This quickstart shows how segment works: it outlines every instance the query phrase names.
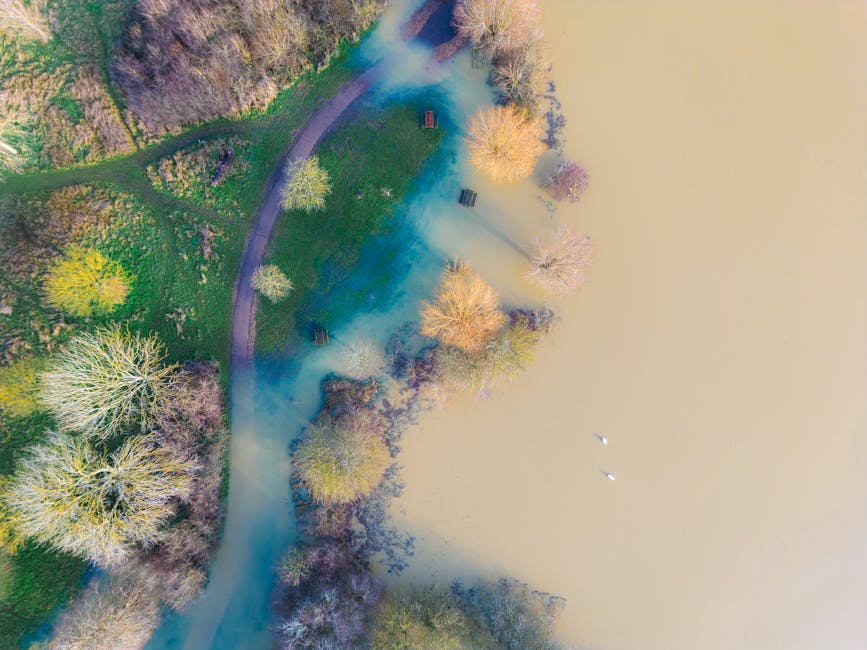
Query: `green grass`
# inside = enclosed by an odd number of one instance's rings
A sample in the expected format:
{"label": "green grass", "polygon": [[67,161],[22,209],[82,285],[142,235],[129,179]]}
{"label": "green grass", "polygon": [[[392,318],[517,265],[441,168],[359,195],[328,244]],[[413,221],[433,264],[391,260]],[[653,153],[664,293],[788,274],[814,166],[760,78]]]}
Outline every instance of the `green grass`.
{"label": "green grass", "polygon": [[[421,167],[438,147],[443,131],[419,129],[417,104],[391,106],[383,111],[365,110],[327,137],[316,151],[321,164],[330,174],[334,185],[324,210],[309,213],[295,210],[282,214],[276,227],[267,261],[280,267],[295,282],[296,290],[286,300],[275,304],[260,299],[257,315],[257,350],[266,354],[291,351],[309,336],[304,323],[328,324],[337,315],[327,306],[310,306],[350,277],[364,246],[371,238],[386,233],[391,225],[394,208],[410,188]],[[365,295],[389,279],[385,276],[374,280],[364,291]],[[391,188],[391,198],[383,195],[382,188]]]}
{"label": "green grass", "polygon": [[[85,242],[121,262],[137,277],[127,303],[111,315],[78,321],[66,319],[76,329],[87,329],[111,320],[129,321],[131,329],[156,330],[166,344],[171,361],[195,358],[221,361],[225,380],[228,366],[232,292],[250,221],[262,197],[270,173],[291,142],[293,133],[353,74],[345,52],[323,72],[306,76],[295,86],[280,93],[277,108],[235,120],[217,120],[131,154],[91,165],[9,177],[0,187],[0,195],[17,194],[44,200],[51,191],[68,185],[82,184],[109,192],[124,208],[111,218],[108,228],[86,232]],[[21,637],[34,629],[79,589],[85,562],[29,544],[10,560],[14,595],[0,601],[0,650],[17,647]],[[146,173],[147,166],[182,148],[195,146],[201,139],[238,136],[250,143],[246,156],[249,167],[243,175],[227,179],[207,203],[197,196],[183,199],[154,187]],[[0,415],[0,474],[9,474],[27,447],[42,440],[52,421],[47,415],[37,413],[30,416],[13,418]],[[207,224],[218,233],[214,243],[215,260],[205,265],[195,238],[198,226]],[[189,312],[180,335],[173,321],[165,317],[179,307]],[[37,285],[27,285],[34,310],[42,304]],[[39,340],[34,335],[33,350],[39,351]]]}

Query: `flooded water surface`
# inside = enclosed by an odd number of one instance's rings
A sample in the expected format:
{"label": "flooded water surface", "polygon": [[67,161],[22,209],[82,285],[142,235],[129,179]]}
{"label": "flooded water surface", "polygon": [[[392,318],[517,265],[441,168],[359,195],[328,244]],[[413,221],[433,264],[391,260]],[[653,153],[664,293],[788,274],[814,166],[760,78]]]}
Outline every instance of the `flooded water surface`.
{"label": "flooded water surface", "polygon": [[[524,260],[517,249],[550,223],[567,223],[593,236],[596,252],[589,282],[578,295],[551,304],[564,318],[528,373],[484,402],[468,399],[429,416],[403,439],[405,495],[392,506],[395,523],[416,535],[416,556],[396,582],[416,585],[509,573],[569,599],[560,627],[563,639],[582,648],[605,650],[802,650],[867,647],[867,400],[865,257],[865,141],[865,4],[860,2],[551,0],[543,3],[559,97],[566,115],[565,152],[589,168],[592,182],[584,200],[548,214],[531,184],[499,190],[458,167],[455,173],[480,192],[476,213],[426,213],[426,231],[433,250],[466,258],[515,305],[544,301],[522,278]],[[472,75],[463,59],[453,64],[457,76]],[[467,111],[486,98],[461,99]]]}

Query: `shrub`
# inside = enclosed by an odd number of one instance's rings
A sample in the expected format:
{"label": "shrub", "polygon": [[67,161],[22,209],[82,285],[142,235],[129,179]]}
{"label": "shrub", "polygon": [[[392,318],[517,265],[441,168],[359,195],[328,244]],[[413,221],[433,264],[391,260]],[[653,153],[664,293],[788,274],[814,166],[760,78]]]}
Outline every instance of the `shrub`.
{"label": "shrub", "polygon": [[116,450],[109,454],[98,451],[88,441],[65,434],[53,434],[48,444],[34,447],[29,457],[22,462],[3,498],[13,515],[16,527],[25,535],[61,551],[82,557],[100,566],[109,566],[122,562],[136,545],[147,547],[159,541],[164,535],[164,524],[175,514],[175,499],[188,497],[191,488],[189,464],[174,458],[170,453],[153,445],[142,437],[130,437]]}
{"label": "shrub", "polygon": [[320,166],[318,157],[314,156],[302,161],[291,163],[287,170],[288,180],[283,197],[283,208],[287,210],[300,209],[309,212],[323,209],[325,205],[325,199],[331,191],[331,178],[327,171]]}
{"label": "shrub", "polygon": [[10,32],[28,40],[38,40],[46,44],[51,38],[51,31],[45,15],[44,0],[30,0],[27,5],[21,0],[0,0],[0,30]]}
{"label": "shrub", "polygon": [[80,432],[92,437],[107,438],[118,432],[124,426],[136,421],[143,430],[155,421],[160,410],[164,408],[169,398],[174,367],[163,365],[164,348],[155,335],[143,337],[137,333],[132,334],[116,326],[78,336],[70,341],[67,350],[56,357],[42,377],[41,400],[57,419],[61,427]]}
{"label": "shrub", "polygon": [[277,602],[279,612],[275,630],[282,650],[314,650],[364,647],[362,641],[371,611],[378,601],[381,593],[381,586],[368,570],[352,557],[349,549],[337,545],[327,544],[292,552],[293,564],[303,563],[303,572],[294,571],[288,575],[288,581],[281,579],[281,592]]}
{"label": "shrub", "polygon": [[65,256],[55,261],[50,268],[46,281],[46,294],[49,303],[63,311],[76,316],[90,316],[95,310],[108,311],[125,302],[129,289],[129,277],[119,263],[110,260],[96,249],[86,249],[72,245],[67,250]]}
{"label": "shrub", "polygon": [[552,635],[553,625],[565,602],[562,598],[530,589],[527,584],[511,578],[503,578],[495,582],[481,582],[467,591],[457,586],[456,593],[463,603],[468,613],[474,618],[498,640],[506,650],[552,650],[557,647]]}
{"label": "shrub", "polygon": [[472,41],[475,48],[490,58],[507,51],[521,48],[534,34],[538,29],[540,19],[539,10],[534,0],[465,0],[456,6],[454,21],[459,33]]}
{"label": "shrub", "polygon": [[466,351],[478,351],[491,340],[506,318],[498,306],[498,294],[464,263],[454,262],[446,270],[433,302],[423,302],[421,314],[422,319],[421,332],[426,336],[438,338],[442,344],[456,347]]}
{"label": "shrub", "polygon": [[296,470],[316,501],[326,504],[346,503],[371,494],[381,480],[386,469],[392,460],[383,436],[384,427],[380,415],[371,409],[364,408],[351,411],[337,419],[316,424],[310,428],[299,446],[295,456]]}
{"label": "shrub", "polygon": [[528,276],[532,281],[551,293],[564,295],[576,290],[586,279],[585,271],[589,268],[592,251],[592,239],[585,235],[576,235],[565,225],[535,240],[535,251],[531,258]]}
{"label": "shrub", "polygon": [[538,118],[529,118],[527,112],[513,106],[495,106],[474,116],[470,122],[467,140],[470,162],[488,175],[494,183],[505,184],[510,183],[529,177],[539,156],[545,151],[546,145],[541,141],[542,123]]}
{"label": "shrub", "polygon": [[264,265],[257,268],[254,272],[251,279],[251,286],[262,295],[272,302],[278,302],[287,297],[295,287],[289,278],[275,265]]}
{"label": "shrub", "polygon": [[588,184],[589,176],[585,169],[573,161],[565,160],[560,162],[555,169],[544,182],[544,187],[548,188],[552,196],[559,201],[567,199],[574,202],[579,201]]}
{"label": "shrub", "polygon": [[294,2],[283,0],[212,0],[192,4],[187,0],[139,0],[121,48],[114,60],[113,75],[126,96],[127,103],[151,132],[174,130],[189,123],[264,107],[274,98],[277,92],[310,68],[324,66],[337,50],[341,41],[358,38],[385,6],[384,0],[306,0]]}
{"label": "shrub", "polygon": [[541,332],[532,328],[528,319],[523,316],[519,316],[516,321],[505,328],[498,334],[497,338],[488,345],[484,352],[483,365],[486,375],[491,381],[506,380],[512,379],[522,372],[535,360],[535,348],[541,337]]}
{"label": "shrub", "polygon": [[26,416],[37,408],[38,386],[39,374],[44,366],[44,360],[32,357],[19,360],[7,366],[0,367],[0,407],[14,417]]}
{"label": "shrub", "polygon": [[419,593],[389,596],[381,605],[374,620],[371,643],[371,650],[413,650],[417,649],[434,650],[494,650],[497,646],[494,640],[475,625],[460,608],[458,601],[452,594],[431,589]]}

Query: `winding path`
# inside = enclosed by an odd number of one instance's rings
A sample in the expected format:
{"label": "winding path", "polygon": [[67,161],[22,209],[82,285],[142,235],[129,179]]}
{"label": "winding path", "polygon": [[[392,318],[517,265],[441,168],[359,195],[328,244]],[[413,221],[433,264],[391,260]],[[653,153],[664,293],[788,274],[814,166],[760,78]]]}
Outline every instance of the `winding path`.
{"label": "winding path", "polygon": [[368,69],[365,73],[343,85],[329,102],[318,111],[302,128],[288,153],[274,171],[269,180],[266,193],[257,213],[254,227],[247,240],[241,261],[236,285],[232,323],[232,350],[231,357],[233,369],[248,366],[252,361],[255,341],[255,320],[257,297],[251,286],[251,280],[254,270],[263,263],[272,231],[281,210],[282,189],[288,178],[285,171],[288,164],[307,158],[327,131],[350,105],[374,83],[381,70],[378,65]]}
{"label": "winding path", "polygon": [[[329,102],[315,113],[302,128],[288,153],[276,167],[269,180],[265,196],[257,213],[253,230],[247,240],[241,261],[235,289],[232,325],[231,359],[233,370],[252,365],[255,342],[255,320],[257,305],[257,297],[251,286],[252,275],[256,268],[263,264],[272,232],[281,208],[282,189],[288,179],[286,172],[288,164],[305,159],[310,156],[317,144],[350,105],[370,88],[382,72],[381,64],[375,64],[364,73],[343,85]],[[409,41],[417,36],[436,12],[447,7],[451,8],[455,3],[449,0],[429,0],[408,19],[401,31],[402,40]],[[454,55],[467,41],[458,36],[445,43],[437,45],[433,53],[433,59],[437,64]],[[443,54],[443,46],[447,46],[447,54]]]}

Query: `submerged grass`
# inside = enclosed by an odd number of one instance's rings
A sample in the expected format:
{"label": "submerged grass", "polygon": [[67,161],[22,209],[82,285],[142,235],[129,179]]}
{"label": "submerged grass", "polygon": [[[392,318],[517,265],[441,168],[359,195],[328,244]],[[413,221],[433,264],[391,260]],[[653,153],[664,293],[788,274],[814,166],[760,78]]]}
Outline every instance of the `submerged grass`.
{"label": "submerged grass", "polygon": [[[264,354],[287,353],[304,344],[313,326],[328,325],[338,318],[345,307],[358,308],[359,300],[339,306],[327,298],[340,285],[357,284],[364,295],[375,293],[388,281],[387,277],[353,278],[363,248],[374,238],[386,234],[392,226],[394,209],[410,189],[424,162],[434,153],[444,136],[441,130],[422,130],[418,122],[419,104],[411,103],[380,109],[365,108],[323,141],[317,152],[321,165],[331,174],[333,189],[322,211],[293,210],[283,214],[275,230],[268,262],[278,265],[295,284],[296,291],[285,300],[276,304],[260,301],[257,314],[257,350]],[[386,268],[396,251],[385,251],[379,270]]]}

